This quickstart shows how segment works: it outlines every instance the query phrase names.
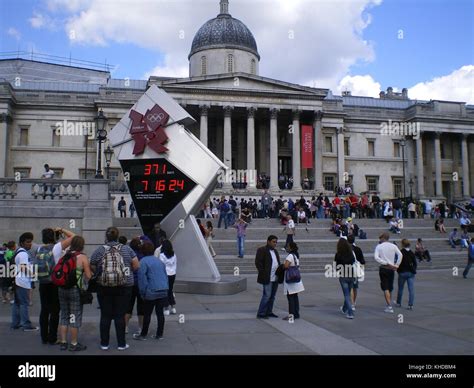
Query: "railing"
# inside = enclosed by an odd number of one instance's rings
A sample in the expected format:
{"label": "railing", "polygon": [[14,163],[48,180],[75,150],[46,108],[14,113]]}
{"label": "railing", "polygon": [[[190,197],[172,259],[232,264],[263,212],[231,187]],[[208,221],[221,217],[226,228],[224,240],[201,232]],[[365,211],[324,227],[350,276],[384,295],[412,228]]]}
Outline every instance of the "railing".
{"label": "railing", "polygon": [[46,179],[23,179],[17,180],[9,178],[0,178],[0,199],[8,200],[10,199],[31,200],[44,199],[59,200],[109,200],[108,180],[78,180]]}

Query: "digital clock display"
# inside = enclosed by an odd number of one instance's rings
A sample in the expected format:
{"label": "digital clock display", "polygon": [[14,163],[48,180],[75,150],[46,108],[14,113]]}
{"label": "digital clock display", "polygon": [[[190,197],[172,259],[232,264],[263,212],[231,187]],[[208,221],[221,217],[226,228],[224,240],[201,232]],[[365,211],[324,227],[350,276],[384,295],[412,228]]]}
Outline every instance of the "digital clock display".
{"label": "digital clock display", "polygon": [[196,183],[176,167],[164,158],[158,159],[142,159],[122,160],[121,164],[124,175],[141,224],[145,233],[153,228],[154,223],[159,222],[169,214],[186,196],[196,185]]}

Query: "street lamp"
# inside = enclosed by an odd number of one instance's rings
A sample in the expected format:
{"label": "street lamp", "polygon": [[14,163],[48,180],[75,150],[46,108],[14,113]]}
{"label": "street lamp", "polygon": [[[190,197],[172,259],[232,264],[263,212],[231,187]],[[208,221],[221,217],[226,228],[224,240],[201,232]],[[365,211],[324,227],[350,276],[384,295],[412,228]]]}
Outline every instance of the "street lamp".
{"label": "street lamp", "polygon": [[98,143],[98,150],[97,165],[96,174],[95,178],[99,179],[103,179],[102,168],[102,142],[106,139],[107,135],[106,127],[108,120],[101,108],[98,115],[95,119],[96,127],[97,131],[96,140]]}
{"label": "street lamp", "polygon": [[405,139],[401,139],[399,143],[402,149],[402,160],[403,178],[403,197],[406,198],[406,190],[405,179],[406,181],[405,174],[405,153],[404,149],[406,145],[406,143]]}
{"label": "street lamp", "polygon": [[412,189],[414,184],[414,182],[412,178],[411,177],[408,183],[410,187],[410,198],[413,199],[412,193]]}
{"label": "street lamp", "polygon": [[111,149],[109,144],[104,152],[105,157],[106,161],[107,169],[107,179],[110,179],[110,165],[112,157],[114,153],[112,147]]}

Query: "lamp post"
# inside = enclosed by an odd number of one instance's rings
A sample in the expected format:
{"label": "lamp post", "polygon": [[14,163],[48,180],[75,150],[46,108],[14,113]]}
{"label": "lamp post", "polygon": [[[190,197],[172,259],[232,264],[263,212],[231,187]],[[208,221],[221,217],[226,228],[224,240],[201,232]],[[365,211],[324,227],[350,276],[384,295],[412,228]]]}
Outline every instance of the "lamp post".
{"label": "lamp post", "polygon": [[406,198],[406,190],[405,179],[406,181],[405,174],[405,153],[404,148],[405,150],[406,143],[405,139],[401,139],[399,143],[402,149],[402,162],[403,180],[403,197]]}
{"label": "lamp post", "polygon": [[410,198],[413,199],[412,190],[414,183],[413,179],[411,177],[408,183],[410,187]]}
{"label": "lamp post", "polygon": [[97,166],[95,178],[98,179],[103,179],[102,168],[102,142],[106,139],[107,135],[106,127],[108,120],[101,108],[95,120],[97,132],[96,139],[98,143]]}
{"label": "lamp post", "polygon": [[104,153],[106,161],[107,175],[107,179],[110,179],[110,166],[112,157],[114,153],[112,147],[111,149],[109,144],[104,152]]}

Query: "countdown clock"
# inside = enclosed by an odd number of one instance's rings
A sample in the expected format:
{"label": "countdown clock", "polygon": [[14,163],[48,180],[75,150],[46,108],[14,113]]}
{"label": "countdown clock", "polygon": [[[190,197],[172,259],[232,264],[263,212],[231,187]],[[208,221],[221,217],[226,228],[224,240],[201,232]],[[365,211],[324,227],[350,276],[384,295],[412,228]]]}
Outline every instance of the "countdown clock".
{"label": "countdown clock", "polygon": [[127,182],[129,191],[140,219],[141,224],[144,231],[152,230],[154,224],[163,220],[196,186],[196,182],[189,177],[165,158],[157,158],[153,159],[133,159],[120,161],[122,169],[125,175],[129,177]]}

